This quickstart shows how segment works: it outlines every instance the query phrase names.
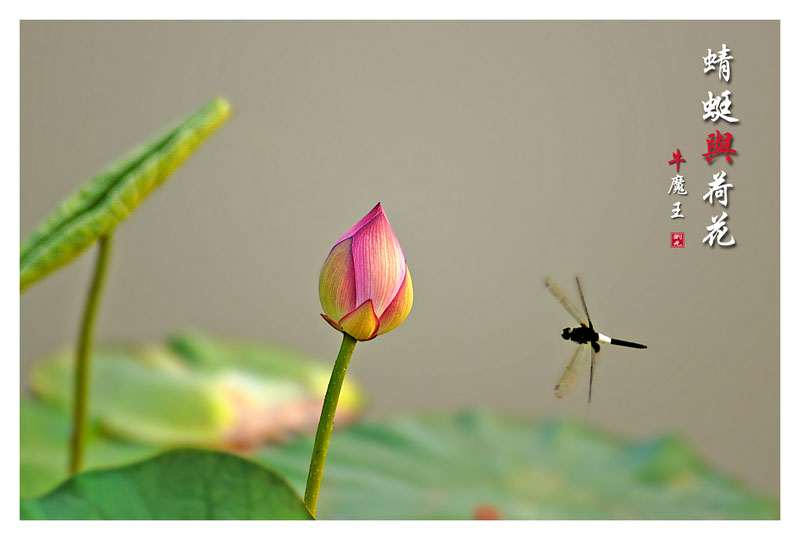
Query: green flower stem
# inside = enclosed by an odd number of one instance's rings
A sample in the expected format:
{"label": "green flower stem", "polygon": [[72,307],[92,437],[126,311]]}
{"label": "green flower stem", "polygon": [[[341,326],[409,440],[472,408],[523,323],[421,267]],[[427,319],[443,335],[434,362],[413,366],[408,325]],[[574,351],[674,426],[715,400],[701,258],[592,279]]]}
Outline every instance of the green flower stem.
{"label": "green flower stem", "polygon": [[81,471],[85,451],[87,416],[89,396],[90,364],[96,315],[100,296],[103,288],[112,243],[110,235],[98,239],[98,253],[93,276],[84,310],[77,347],[74,380],[73,403],[73,429],[71,439],[69,471],[73,475]]}
{"label": "green flower stem", "polygon": [[343,339],[332,373],[326,393],[315,439],[306,487],[304,500],[312,516],[316,516],[316,509],[322,477],[325,460],[333,426],[335,413],[340,393],[351,357],[357,342],[354,338],[343,332]]}

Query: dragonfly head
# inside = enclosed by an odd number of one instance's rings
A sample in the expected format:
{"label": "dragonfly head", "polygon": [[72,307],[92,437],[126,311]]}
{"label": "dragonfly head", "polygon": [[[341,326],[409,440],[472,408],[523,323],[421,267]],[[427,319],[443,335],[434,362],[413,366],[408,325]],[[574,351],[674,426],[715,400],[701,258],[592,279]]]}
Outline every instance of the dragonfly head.
{"label": "dragonfly head", "polygon": [[561,336],[564,340],[570,340],[571,333],[571,329],[568,327],[563,329]]}

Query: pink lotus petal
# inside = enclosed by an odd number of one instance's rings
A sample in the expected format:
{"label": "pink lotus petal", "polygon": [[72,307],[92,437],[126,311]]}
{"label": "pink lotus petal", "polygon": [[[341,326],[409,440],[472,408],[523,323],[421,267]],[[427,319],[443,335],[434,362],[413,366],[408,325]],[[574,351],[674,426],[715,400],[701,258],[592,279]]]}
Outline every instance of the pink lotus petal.
{"label": "pink lotus petal", "polygon": [[338,323],[323,313],[324,314],[321,314],[322,318],[327,322],[335,329],[339,331],[342,331],[342,329]]}
{"label": "pink lotus petal", "polygon": [[379,202],[372,210],[360,220],[343,235],[337,242],[337,243],[347,238],[351,237],[366,224],[370,221],[377,215],[383,213],[382,204]]}
{"label": "pink lotus petal", "polygon": [[372,300],[376,314],[381,315],[397,294],[406,275],[406,264],[401,247],[385,215],[381,211],[358,230],[353,236],[352,251],[355,274],[356,297],[355,304],[360,305],[367,300]]}
{"label": "pink lotus petal", "polygon": [[334,246],[322,267],[319,282],[319,292],[321,304],[324,312],[331,320],[338,321],[356,307],[355,279],[355,272],[351,250],[353,239],[347,239]]}
{"label": "pink lotus petal", "polygon": [[413,301],[413,290],[411,276],[406,265],[406,273],[405,278],[396,296],[389,305],[380,317],[380,326],[378,334],[383,334],[388,332],[399,326],[407,317],[411,309]]}

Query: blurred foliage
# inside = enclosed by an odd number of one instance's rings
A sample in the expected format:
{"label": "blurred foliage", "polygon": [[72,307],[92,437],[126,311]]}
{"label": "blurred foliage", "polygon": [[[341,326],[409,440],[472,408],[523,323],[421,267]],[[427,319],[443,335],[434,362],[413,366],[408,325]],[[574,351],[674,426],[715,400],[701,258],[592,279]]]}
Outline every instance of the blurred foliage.
{"label": "blurred foliage", "polygon": [[[776,519],[779,511],[774,501],[750,492],[740,484],[708,468],[679,437],[669,436],[641,444],[630,443],[577,423],[562,421],[537,422],[503,417],[488,413],[465,413],[454,415],[435,415],[356,425],[333,435],[328,453],[317,514],[318,519],[467,519],[491,516],[506,519]],[[304,485],[313,439],[305,438],[283,446],[261,450],[258,458],[285,474],[298,490]]]}
{"label": "blurred foliage", "polygon": [[[523,420],[485,412],[420,416],[356,424],[334,432],[329,450],[317,517],[332,519],[464,519],[494,517],[512,519],[777,519],[778,505],[709,467],[676,435],[634,444],[575,422]],[[146,347],[101,348],[94,360],[92,425],[87,451],[87,470],[126,465],[175,446],[191,445],[245,451],[254,459],[283,474],[298,493],[304,489],[316,421],[330,368],[309,358],[262,344],[220,340],[194,332],[171,336],[165,344]],[[38,497],[66,479],[66,454],[69,431],[67,410],[70,354],[55,354],[37,365],[30,376],[36,398],[21,402],[21,496]],[[360,389],[348,378],[341,420],[352,418],[364,405]],[[45,512],[44,499],[37,503],[25,503],[29,516],[50,517],[63,514]],[[75,495],[75,486],[62,485],[56,493]],[[307,433],[283,444],[290,432]],[[205,508],[217,516],[227,511]],[[302,411],[297,415],[274,412]]]}
{"label": "blurred foliage", "polygon": [[20,287],[21,291],[66,264],[88,248],[93,242],[108,234],[122,221],[157,187],[211,134],[230,116],[231,106],[226,100],[218,98],[152,142],[139,148],[84,185],[60,205],[21,246],[20,263]]}
{"label": "blurred foliage", "polygon": [[[214,339],[197,332],[185,332],[169,338],[166,344],[135,347],[98,347],[92,358],[90,419],[92,430],[87,448],[86,469],[122,464],[160,449],[187,445],[203,447],[250,450],[263,443],[280,441],[296,433],[313,433],[318,418],[330,368],[312,358],[267,345]],[[65,350],[45,358],[34,366],[30,374],[30,388],[36,399],[21,402],[22,494],[27,497],[41,494],[66,478],[66,454],[70,427],[69,418],[74,353],[70,350]],[[337,419],[341,426],[352,420],[363,407],[363,394],[352,378],[345,383]]]}
{"label": "blurred foliage", "polygon": [[120,468],[88,472],[74,477],[49,494],[38,499],[21,501],[21,519],[262,519],[312,519],[301,499],[281,476],[251,461],[226,453],[195,450],[175,450],[140,463]]}
{"label": "blurred foliage", "polygon": [[[329,367],[305,356],[269,346],[213,339],[196,332],[187,332],[169,338],[167,344],[135,347],[99,347],[94,355],[91,385],[91,415],[105,430],[120,436],[156,445],[254,446],[264,441],[280,439],[288,432],[314,428],[325,391]],[[74,357],[72,349],[66,349],[44,359],[35,365],[30,374],[30,387],[37,399],[69,411]],[[342,415],[354,415],[363,405],[363,395],[355,383],[350,381],[343,390]]]}
{"label": "blurred foliage", "polygon": [[[28,399],[23,399],[20,405],[20,497],[33,497],[45,493],[67,478],[68,460],[68,449],[71,425],[66,413],[56,408]],[[125,465],[150,456],[158,452],[159,448],[138,443],[106,437],[94,422],[89,430],[85,459],[86,469],[92,469]]]}

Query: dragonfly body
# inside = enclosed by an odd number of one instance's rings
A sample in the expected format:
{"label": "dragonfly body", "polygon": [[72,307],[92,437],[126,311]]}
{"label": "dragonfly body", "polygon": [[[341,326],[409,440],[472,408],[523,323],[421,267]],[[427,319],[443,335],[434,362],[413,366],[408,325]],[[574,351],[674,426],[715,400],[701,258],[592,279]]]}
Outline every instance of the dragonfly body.
{"label": "dragonfly body", "polygon": [[582,304],[584,309],[585,317],[577,310],[569,299],[553,281],[547,278],[544,285],[580,325],[573,328],[563,328],[561,335],[564,340],[571,341],[578,345],[561,379],[555,388],[555,395],[561,399],[574,385],[580,372],[587,350],[591,352],[589,395],[589,402],[591,402],[592,385],[596,358],[596,354],[600,352],[600,343],[615,345],[640,349],[646,349],[646,345],[610,337],[596,331],[589,315],[579,278],[575,277]]}
{"label": "dragonfly body", "polygon": [[591,344],[592,348],[596,353],[600,351],[600,347],[599,343],[612,343],[612,339],[605,335],[595,331],[582,323],[580,326],[571,329],[568,327],[563,329],[562,334],[562,338],[580,344]]}
{"label": "dragonfly body", "polygon": [[570,329],[569,327],[562,329],[562,338],[580,344],[590,344],[596,353],[600,351],[600,343],[609,344],[633,348],[644,349],[648,347],[646,345],[610,337],[596,331],[582,323],[581,326]]}

